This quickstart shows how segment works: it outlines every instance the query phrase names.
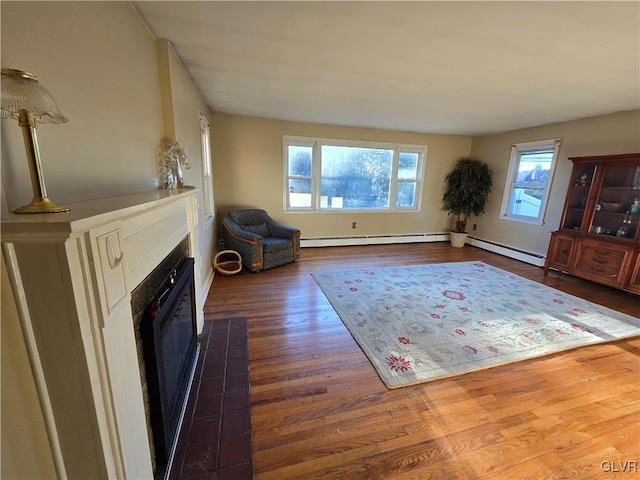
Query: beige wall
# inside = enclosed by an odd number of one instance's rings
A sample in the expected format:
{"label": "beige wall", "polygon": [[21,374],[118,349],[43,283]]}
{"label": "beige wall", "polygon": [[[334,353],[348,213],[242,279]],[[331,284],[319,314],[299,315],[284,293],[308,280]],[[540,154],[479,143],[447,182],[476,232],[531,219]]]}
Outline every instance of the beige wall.
{"label": "beige wall", "polygon": [[[487,206],[486,213],[476,220],[472,218],[471,223],[477,222],[478,230],[471,233],[477,237],[537,254],[546,255],[551,231],[557,230],[559,226],[566,193],[570,180],[572,164],[567,157],[640,152],[640,110],[609,115],[509,132],[503,134],[474,138],[472,150],[473,155],[489,163],[494,172],[494,187]],[[533,225],[500,219],[500,211],[512,144],[553,138],[561,138],[562,142],[543,225]]]}
{"label": "beige wall", "polygon": [[[155,160],[160,140],[161,126],[159,92],[154,40],[127,2],[2,2],[1,59],[3,68],[14,68],[31,71],[53,95],[69,123],[56,125],[48,124],[38,127],[39,144],[49,197],[58,202],[68,202],[148,190],[157,186]],[[21,133],[16,121],[2,120],[2,182],[10,209],[31,201],[32,193]]]}
{"label": "beige wall", "polygon": [[[469,155],[472,138],[463,136],[427,134],[290,122],[223,115],[215,115],[213,129],[214,184],[218,211],[222,214],[235,207],[257,207],[266,209],[275,218],[287,224],[295,225],[301,229],[303,238],[335,236],[390,234],[437,233],[449,231],[451,221],[445,212],[441,210],[444,178],[460,156]],[[284,214],[283,135],[302,136],[424,145],[428,146],[423,194],[421,211],[402,213],[357,213],[341,212]],[[358,225],[354,231],[350,225],[354,220]]]}
{"label": "beige wall", "polygon": [[[441,210],[444,178],[459,157],[470,154],[489,163],[494,172],[494,184],[485,215],[470,218],[469,231],[475,237],[535,254],[546,255],[550,233],[558,228],[571,169],[570,156],[640,152],[640,111],[632,111],[476,138],[448,135],[437,135],[301,123],[222,115],[215,115],[213,130],[214,166],[217,207],[221,214],[238,207],[263,207],[280,221],[301,227],[303,238],[363,235],[426,233],[448,232],[452,220]],[[284,214],[283,209],[283,135],[303,136],[371,141],[423,144],[428,146],[424,189],[421,212],[397,213],[357,213],[341,212]],[[553,138],[563,138],[546,214],[543,225],[533,225],[500,219],[499,215],[512,144]],[[350,229],[353,221],[357,222],[357,230]],[[473,223],[478,225],[477,231],[470,230]]]}
{"label": "beige wall", "polygon": [[[198,246],[199,256],[196,260],[202,287],[203,303],[208,292],[206,287],[211,282],[213,273],[211,263],[215,240],[215,223],[207,223],[203,194],[203,161],[201,143],[200,113],[204,114],[211,124],[211,116],[208,107],[199,93],[194,87],[190,78],[174,51],[166,40],[158,40],[158,55],[161,84],[169,82],[170,91],[163,95],[163,111],[164,139],[170,141],[177,141],[185,148],[191,167],[183,170],[185,184],[193,186],[199,189],[201,193],[198,197],[198,219],[200,228],[195,232]],[[163,77],[164,73],[168,73],[168,77]]]}
{"label": "beige wall", "polygon": [[[202,171],[198,111],[209,113],[205,104],[172,52],[164,54],[166,69],[160,74],[156,42],[129,2],[1,2],[1,67],[23,69],[35,74],[56,99],[69,123],[58,125],[43,125],[38,128],[39,143],[49,196],[56,202],[71,202],[154,189],[159,185],[158,158],[163,138],[173,131],[181,143],[188,144],[188,154],[193,166],[185,175],[187,183],[202,187]],[[2,365],[1,404],[2,478],[52,478],[52,460],[29,366],[10,289],[4,277],[2,283]],[[0,124],[2,145],[1,169],[3,213],[30,201],[32,194],[30,180],[20,128],[14,120],[2,120]],[[201,290],[206,296],[207,282],[213,277],[210,263],[214,227],[205,225],[200,196],[200,223],[196,232]],[[163,97],[160,87],[161,81],[170,93],[170,102]]]}

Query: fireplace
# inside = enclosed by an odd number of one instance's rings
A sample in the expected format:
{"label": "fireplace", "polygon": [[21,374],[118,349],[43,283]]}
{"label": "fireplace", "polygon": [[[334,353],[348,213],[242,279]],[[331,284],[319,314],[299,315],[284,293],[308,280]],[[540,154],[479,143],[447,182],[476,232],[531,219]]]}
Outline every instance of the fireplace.
{"label": "fireplace", "polygon": [[[200,256],[195,234],[199,227],[198,190],[191,189],[174,191],[157,190],[74,203],[70,213],[59,216],[13,216],[2,220],[2,247],[18,317],[23,333],[53,463],[59,478],[116,478],[126,480],[154,478],[153,437],[145,400],[146,379],[135,366],[142,362],[137,342],[133,293],[179,244],[185,244],[186,257]],[[195,268],[194,274],[197,326],[203,327],[203,316],[200,268]],[[141,311],[154,298],[164,283],[160,281],[143,304]],[[169,262],[169,273],[183,264]]]}
{"label": "fireplace", "polygon": [[188,245],[186,240],[178,245],[160,264],[132,293],[132,306],[141,379],[153,468],[155,478],[161,478],[169,471],[197,357],[197,339],[194,285],[194,258],[188,258]]}

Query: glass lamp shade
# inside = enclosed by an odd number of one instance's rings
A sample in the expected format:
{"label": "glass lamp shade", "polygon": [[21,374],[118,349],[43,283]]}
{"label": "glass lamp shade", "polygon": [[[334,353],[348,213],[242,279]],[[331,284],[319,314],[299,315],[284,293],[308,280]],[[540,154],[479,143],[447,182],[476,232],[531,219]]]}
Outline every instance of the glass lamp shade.
{"label": "glass lamp shade", "polygon": [[11,118],[20,121],[21,112],[27,111],[37,123],[64,123],[68,121],[61,112],[55,100],[48,90],[39,84],[38,80],[34,75],[20,70],[8,69],[2,69],[1,94],[1,118]]}
{"label": "glass lamp shade", "polygon": [[27,72],[11,69],[1,69],[1,117],[17,120],[22,130],[27,160],[30,172],[33,195],[33,199],[31,203],[18,208],[14,212],[20,214],[55,213],[68,212],[68,207],[54,203],[48,198],[42,168],[36,133],[37,123],[64,123],[68,121],[62,114],[52,95],[43,87],[39,83],[35,76]]}

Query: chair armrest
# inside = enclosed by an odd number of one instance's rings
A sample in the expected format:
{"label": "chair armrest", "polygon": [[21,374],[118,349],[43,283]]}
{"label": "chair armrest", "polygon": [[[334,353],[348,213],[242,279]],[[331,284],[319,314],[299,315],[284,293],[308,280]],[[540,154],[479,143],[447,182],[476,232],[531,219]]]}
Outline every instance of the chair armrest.
{"label": "chair armrest", "polygon": [[294,227],[288,226],[283,225],[274,220],[270,218],[268,221],[268,227],[270,232],[272,236],[276,237],[292,239],[295,235],[300,233],[299,229]]}
{"label": "chair armrest", "polygon": [[301,244],[300,242],[301,232],[298,228],[290,226],[285,226],[270,218],[269,219],[267,224],[272,236],[277,237],[291,239],[293,246],[293,256],[295,262],[299,259],[301,251]]}

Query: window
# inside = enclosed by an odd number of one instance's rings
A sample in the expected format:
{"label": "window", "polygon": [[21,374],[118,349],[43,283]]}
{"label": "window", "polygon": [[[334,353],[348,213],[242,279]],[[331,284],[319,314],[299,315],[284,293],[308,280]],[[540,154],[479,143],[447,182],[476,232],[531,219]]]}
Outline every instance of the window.
{"label": "window", "polygon": [[210,126],[204,114],[200,113],[201,140],[203,169],[203,185],[204,207],[205,221],[208,226],[214,221],[215,212],[212,172],[211,144],[210,139]]}
{"label": "window", "polygon": [[513,144],[511,152],[511,159],[505,187],[501,213],[501,218],[537,224],[542,224],[546,210],[546,206],[560,144],[560,138],[551,140]]}
{"label": "window", "polygon": [[426,146],[394,145],[378,143],[295,137],[284,136],[285,177],[285,207],[286,211],[377,210],[418,210],[419,206]]}

